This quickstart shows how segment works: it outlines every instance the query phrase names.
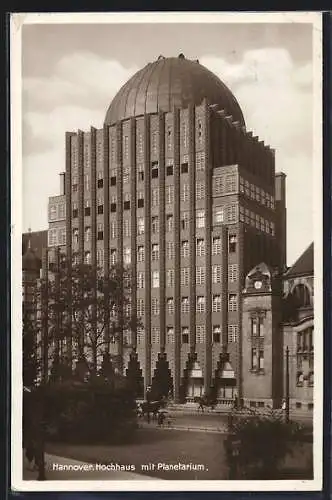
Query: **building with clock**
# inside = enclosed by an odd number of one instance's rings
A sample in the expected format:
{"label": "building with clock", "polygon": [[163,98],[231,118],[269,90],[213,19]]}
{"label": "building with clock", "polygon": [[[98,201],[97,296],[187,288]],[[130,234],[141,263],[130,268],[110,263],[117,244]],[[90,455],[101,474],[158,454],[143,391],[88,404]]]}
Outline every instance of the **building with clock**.
{"label": "building with clock", "polygon": [[[259,328],[260,308],[267,311],[265,332],[279,328],[281,311],[273,294],[275,287],[281,297],[281,279],[273,276],[282,274],[286,265],[286,231],[285,174],[276,172],[274,150],[246,128],[245,120],[236,98],[221,80],[195,60],[188,60],[182,54],[170,58],[160,57],[136,73],[119,91],[109,105],[101,128],[66,132],[66,163],[60,195],[49,199],[49,249],[61,246],[70,260],[99,266],[106,272],[113,264],[120,263],[131,268],[131,315],[140,318],[141,326],[137,331],[123,331],[120,340],[112,340],[107,348],[115,364],[120,356],[126,371],[131,356],[136,356],[145,384],[155,393],[172,394],[175,401],[184,402],[212,392],[221,404],[232,404],[235,398],[245,400],[258,379],[250,363],[247,322]],[[281,333],[277,341],[271,333],[270,348],[264,347],[264,369],[266,378],[268,363],[279,363],[282,348]],[[262,393],[267,401],[281,397],[276,381],[280,375],[280,366],[269,373],[270,394]],[[259,337],[255,349],[255,366],[262,366]],[[260,298],[256,316],[250,310],[260,293]]]}

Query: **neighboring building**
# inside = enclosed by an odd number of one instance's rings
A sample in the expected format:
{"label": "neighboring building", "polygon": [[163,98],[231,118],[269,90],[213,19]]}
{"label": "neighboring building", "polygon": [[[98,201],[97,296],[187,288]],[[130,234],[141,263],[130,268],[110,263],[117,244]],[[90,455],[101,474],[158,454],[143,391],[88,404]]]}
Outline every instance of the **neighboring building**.
{"label": "neighboring building", "polygon": [[48,242],[48,230],[43,230],[41,231],[30,231],[27,233],[23,233],[22,238],[22,256],[26,253],[29,246],[30,241],[30,250],[32,250],[41,261],[44,249],[47,248]]}
{"label": "neighboring building", "polygon": [[313,409],[314,365],[314,246],[312,243],[290,269],[284,274],[284,322],[283,326],[284,344],[284,353],[287,345],[289,349],[289,371],[290,393],[290,405],[292,409]]}
{"label": "neighboring building", "polygon": [[50,243],[63,245],[64,209],[60,216],[53,204],[65,201],[66,255],[73,261],[102,265],[105,272],[116,262],[130,265],[132,270],[132,314],[142,318],[143,328],[126,335],[126,341],[118,344],[118,354],[125,356],[124,370],[128,363],[129,349],[123,350],[124,343],[137,352],[139,365],[143,372],[145,387],[162,383],[165,393],[171,391],[176,401],[189,401],[203,393],[216,392],[220,401],[231,404],[235,397],[243,398],[242,293],[247,273],[260,261],[270,268],[285,269],[286,246],[285,174],[275,174],[274,151],[246,129],[241,109],[231,91],[213,74],[196,61],[186,60],[182,54],[177,58],[160,58],[142,69],[122,87],[108,108],[103,129],[67,133],[65,186],[61,196],[50,199]]}
{"label": "neighboring building", "polygon": [[245,404],[252,407],[262,407],[268,405],[280,408],[286,397],[286,348],[289,353],[289,388],[290,408],[311,410],[313,406],[314,354],[314,316],[313,293],[314,287],[313,244],[311,244],[290,269],[283,274],[279,273],[277,269],[273,271],[264,263],[257,266],[247,275],[243,298],[242,335],[243,397]]}

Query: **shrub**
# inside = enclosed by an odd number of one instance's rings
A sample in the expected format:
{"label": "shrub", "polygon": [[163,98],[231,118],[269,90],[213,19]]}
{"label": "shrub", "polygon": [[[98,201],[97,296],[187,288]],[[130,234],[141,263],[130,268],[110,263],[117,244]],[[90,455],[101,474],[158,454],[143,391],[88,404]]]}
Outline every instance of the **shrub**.
{"label": "shrub", "polygon": [[232,474],[241,479],[278,479],[287,454],[292,454],[294,447],[294,443],[305,440],[305,430],[303,426],[293,421],[285,423],[282,413],[272,409],[263,413],[257,413],[251,410],[233,411],[229,417],[229,430],[228,437],[226,441],[226,447],[228,463]]}

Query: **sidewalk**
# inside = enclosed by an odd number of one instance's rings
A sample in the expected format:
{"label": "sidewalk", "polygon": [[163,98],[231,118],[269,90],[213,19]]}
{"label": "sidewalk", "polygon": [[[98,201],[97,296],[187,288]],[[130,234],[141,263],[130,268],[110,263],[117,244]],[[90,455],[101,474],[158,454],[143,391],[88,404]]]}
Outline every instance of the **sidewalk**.
{"label": "sidewalk", "polygon": [[[92,464],[71,459],[48,454],[45,454],[45,464],[46,480],[100,480],[145,480],[155,480],[155,478],[133,472],[112,470],[105,470],[116,466],[116,464]],[[37,480],[38,472],[29,469],[29,464],[24,455],[23,458],[23,480],[32,481]],[[118,464],[119,465],[127,465],[125,464]]]}

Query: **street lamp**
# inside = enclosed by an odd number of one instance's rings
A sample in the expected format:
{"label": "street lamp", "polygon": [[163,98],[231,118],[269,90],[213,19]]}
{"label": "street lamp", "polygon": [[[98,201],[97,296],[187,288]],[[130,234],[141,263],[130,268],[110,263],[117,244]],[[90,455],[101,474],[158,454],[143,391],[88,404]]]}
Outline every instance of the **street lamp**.
{"label": "street lamp", "polygon": [[285,387],[285,422],[289,424],[290,410],[290,393],[289,382],[290,384],[289,375],[289,348],[287,345],[286,352],[286,371],[285,376],[286,374]]}

